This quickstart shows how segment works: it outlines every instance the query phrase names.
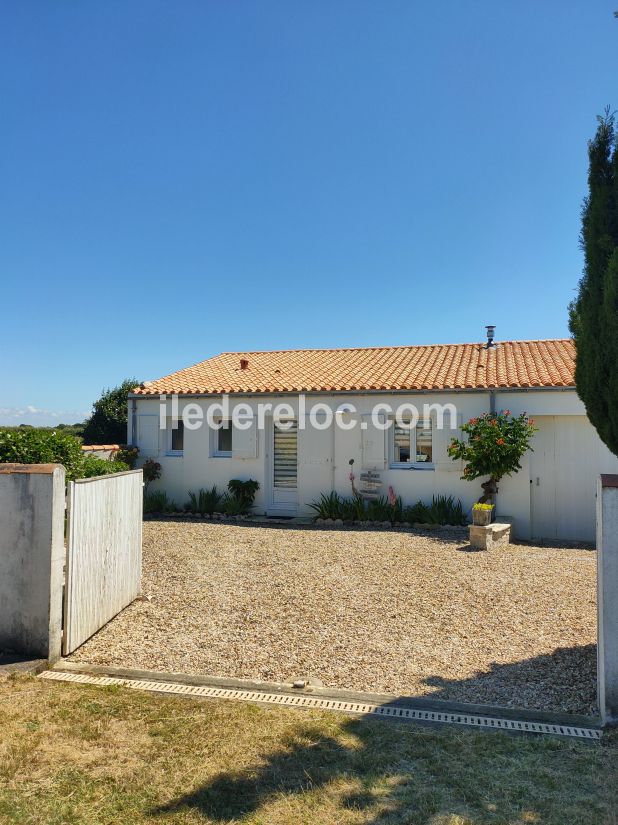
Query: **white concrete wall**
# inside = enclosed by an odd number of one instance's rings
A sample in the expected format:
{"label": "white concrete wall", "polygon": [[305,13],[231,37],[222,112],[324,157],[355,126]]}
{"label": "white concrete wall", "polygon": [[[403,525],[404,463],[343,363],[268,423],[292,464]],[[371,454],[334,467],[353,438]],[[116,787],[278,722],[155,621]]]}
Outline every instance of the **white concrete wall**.
{"label": "white concrete wall", "polygon": [[35,657],[46,658],[52,661],[60,657],[61,639],[64,538],[65,470],[61,465],[22,465],[0,464],[0,647]]}
{"label": "white concrete wall", "polygon": [[[559,525],[547,538],[594,539],[594,494],[598,472],[618,472],[618,460],[607,451],[586,419],[583,406],[574,390],[536,390],[520,392],[496,392],[495,409],[510,409],[514,415],[524,411],[535,417],[550,416],[560,437],[559,459],[544,482],[557,490],[566,482],[585,500],[585,530],[580,527],[581,522]],[[230,478],[254,478],[261,484],[256,500],[256,512],[265,512],[269,509],[270,490],[269,431],[258,431],[257,457],[250,459],[217,458],[212,456],[210,434],[207,427],[192,431],[185,429],[184,456],[166,456],[165,439],[161,436],[155,452],[163,470],[161,479],[155,486],[164,490],[181,506],[188,500],[188,492],[216,484],[222,491]],[[362,468],[362,433],[358,427],[347,432],[335,427],[330,460],[324,458],[324,443],[300,431],[298,442],[299,481],[299,514],[311,514],[307,506],[322,491],[336,490],[343,495],[350,495],[349,460],[354,459],[354,469],[357,480]],[[461,480],[460,471],[445,453],[451,433],[446,433],[440,444],[434,444],[435,470],[386,468],[382,473],[385,494],[390,484],[407,505],[420,499],[429,503],[434,494],[452,495],[461,500],[465,508],[470,508],[481,492],[480,483]],[[387,402],[394,408],[405,401],[422,409],[423,404],[455,404],[463,422],[490,409],[490,392],[461,392],[457,393],[409,393],[315,394],[306,396],[307,404],[318,401],[326,403],[334,410],[345,402],[353,404],[359,414],[369,413],[377,401]],[[515,476],[501,480],[496,514],[514,518],[514,535],[525,540],[532,536],[531,502],[531,463],[534,459],[528,454],[522,459],[522,470]],[[247,402],[256,412],[259,402],[275,403],[285,401],[298,413],[298,396],[237,397],[231,400]],[[137,414],[158,416],[159,400],[137,398]],[[209,404],[220,398],[180,399],[180,413],[186,403],[197,403],[205,411]]]}
{"label": "white concrete wall", "polygon": [[114,460],[121,447],[115,446],[106,447],[102,445],[98,447],[95,445],[82,445],[82,450],[84,454],[99,458],[106,460]]}

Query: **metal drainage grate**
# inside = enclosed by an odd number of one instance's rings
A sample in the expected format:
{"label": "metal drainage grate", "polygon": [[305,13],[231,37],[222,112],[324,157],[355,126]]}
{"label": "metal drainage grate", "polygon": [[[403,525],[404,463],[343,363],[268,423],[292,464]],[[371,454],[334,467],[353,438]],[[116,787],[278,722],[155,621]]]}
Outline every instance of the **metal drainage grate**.
{"label": "metal drainage grate", "polygon": [[132,689],[169,694],[262,703],[322,710],[329,710],[347,713],[434,723],[462,725],[478,728],[563,736],[600,741],[602,733],[600,729],[476,715],[379,704],[375,703],[347,701],[323,698],[315,696],[279,694],[258,691],[200,686],[73,673],[49,670],[40,674],[39,678],[51,680],[102,686],[117,685]]}

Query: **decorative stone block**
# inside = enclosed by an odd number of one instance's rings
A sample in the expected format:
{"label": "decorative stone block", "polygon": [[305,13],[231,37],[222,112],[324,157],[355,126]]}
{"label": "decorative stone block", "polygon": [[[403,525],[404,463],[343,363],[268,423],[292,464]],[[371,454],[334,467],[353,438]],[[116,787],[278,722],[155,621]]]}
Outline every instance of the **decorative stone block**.
{"label": "decorative stone block", "polygon": [[483,550],[490,550],[495,547],[507,545],[510,541],[511,525],[507,523],[496,523],[485,526],[471,525],[469,528],[469,541],[471,546]]}

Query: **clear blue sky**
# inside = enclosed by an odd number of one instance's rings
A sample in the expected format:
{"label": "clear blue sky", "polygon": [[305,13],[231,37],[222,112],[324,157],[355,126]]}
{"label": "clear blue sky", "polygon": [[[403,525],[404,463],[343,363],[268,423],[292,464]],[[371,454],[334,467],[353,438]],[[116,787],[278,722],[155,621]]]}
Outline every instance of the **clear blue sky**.
{"label": "clear blue sky", "polygon": [[595,130],[595,116],[608,104],[618,108],[618,21],[612,17],[617,3],[585,0],[402,2],[301,0],[217,2],[31,0],[3,4],[0,16],[0,285],[2,297],[2,353],[0,363],[0,422],[78,420],[103,388],[132,375],[149,380],[226,350],[383,345],[482,340],[484,324],[496,323],[498,339],[566,336],[566,307],[580,274],[579,221],[586,180],[586,142]]}

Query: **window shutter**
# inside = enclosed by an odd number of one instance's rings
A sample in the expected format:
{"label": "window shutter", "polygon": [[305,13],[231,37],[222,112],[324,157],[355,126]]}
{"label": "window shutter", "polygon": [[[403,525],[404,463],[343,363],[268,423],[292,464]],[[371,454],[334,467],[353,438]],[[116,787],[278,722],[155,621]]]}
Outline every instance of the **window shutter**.
{"label": "window shutter", "polygon": [[[386,462],[386,435],[387,431],[376,426],[372,420],[372,414],[362,414],[361,421],[362,459],[363,468],[368,469],[384,470]],[[378,418],[382,424],[386,424],[386,416],[379,413]]]}
{"label": "window shutter", "polygon": [[461,440],[462,434],[461,428],[462,420],[462,416],[458,412],[457,417],[457,427],[452,430],[448,424],[450,422],[449,417],[445,415],[444,421],[447,425],[444,429],[439,430],[436,425],[436,419],[432,415],[432,425],[434,437],[433,443],[434,457],[434,465],[436,470],[450,472],[457,472],[460,476],[463,472],[463,463],[462,459],[454,460],[448,455],[447,449],[454,437]]}
{"label": "window shutter", "polygon": [[[257,420],[254,415],[250,420],[250,426],[245,429],[240,429],[232,426],[232,457],[235,459],[253,459],[257,457]],[[242,423],[247,423],[248,418]]]}
{"label": "window shutter", "polygon": [[137,445],[139,449],[140,456],[146,458],[155,457],[159,455],[159,416],[150,414],[141,414],[137,416]]}

